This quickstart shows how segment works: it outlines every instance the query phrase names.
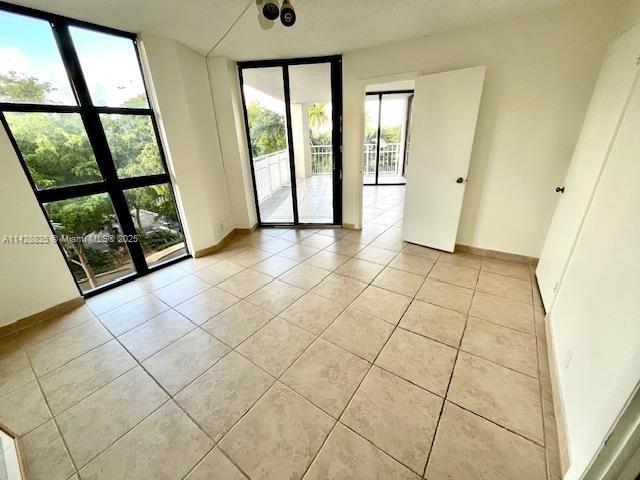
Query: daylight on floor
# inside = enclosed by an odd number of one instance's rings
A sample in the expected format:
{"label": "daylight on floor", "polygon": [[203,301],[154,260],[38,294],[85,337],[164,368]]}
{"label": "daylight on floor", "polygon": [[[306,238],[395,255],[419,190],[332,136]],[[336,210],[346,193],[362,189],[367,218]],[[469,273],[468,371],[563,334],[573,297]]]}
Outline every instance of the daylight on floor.
{"label": "daylight on floor", "polygon": [[640,478],[640,282],[640,191],[632,180],[640,169],[640,0],[469,2],[255,0],[195,2],[1,0],[0,5],[0,351],[0,480],[635,480]]}

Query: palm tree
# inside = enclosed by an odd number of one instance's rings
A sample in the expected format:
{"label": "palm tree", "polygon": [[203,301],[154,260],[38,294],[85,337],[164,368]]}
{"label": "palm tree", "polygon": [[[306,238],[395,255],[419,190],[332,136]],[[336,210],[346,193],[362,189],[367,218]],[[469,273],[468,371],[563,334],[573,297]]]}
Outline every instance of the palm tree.
{"label": "palm tree", "polygon": [[315,136],[319,134],[318,133],[322,128],[326,126],[329,120],[326,109],[327,103],[314,103],[309,106],[308,111],[308,116],[309,124]]}

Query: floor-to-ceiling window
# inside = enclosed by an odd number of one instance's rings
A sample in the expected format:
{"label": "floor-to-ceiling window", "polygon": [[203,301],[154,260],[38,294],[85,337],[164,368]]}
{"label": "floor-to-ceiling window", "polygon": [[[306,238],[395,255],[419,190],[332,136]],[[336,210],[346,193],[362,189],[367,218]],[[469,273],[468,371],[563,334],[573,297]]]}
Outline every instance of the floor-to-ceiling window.
{"label": "floor-to-ceiling window", "polygon": [[405,185],[408,166],[407,164],[410,132],[411,104],[413,97],[413,91],[404,91],[376,92],[367,92],[365,102],[365,122],[363,184],[368,185]]}
{"label": "floor-to-ceiling window", "polygon": [[340,161],[341,70],[340,57],[320,57],[322,58],[250,62],[241,62],[240,69],[248,140],[259,221],[263,225],[341,224],[341,192]]}
{"label": "floor-to-ceiling window", "polygon": [[150,104],[140,66],[135,35],[79,22],[66,18],[3,4],[0,10],[0,118],[71,271],[81,291],[90,294],[123,282],[188,255],[169,175],[153,111]]}

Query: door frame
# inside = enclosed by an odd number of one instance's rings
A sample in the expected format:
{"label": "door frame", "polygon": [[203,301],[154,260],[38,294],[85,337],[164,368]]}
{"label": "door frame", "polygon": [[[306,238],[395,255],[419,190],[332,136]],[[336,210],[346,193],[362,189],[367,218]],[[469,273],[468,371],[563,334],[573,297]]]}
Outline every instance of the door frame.
{"label": "door frame", "polygon": [[[262,60],[238,62],[238,71],[246,140],[247,144],[258,225],[262,227],[301,227],[340,226],[342,222],[342,129],[343,104],[342,81],[342,55],[337,55],[328,56],[308,57],[285,59]],[[332,112],[332,146],[333,162],[332,185],[333,223],[303,223],[299,222],[295,168],[295,160],[292,136],[290,95],[289,66],[329,63],[331,70]],[[278,67],[282,67],[287,137],[287,146],[289,154],[294,222],[263,222],[260,213],[255,174],[253,166],[253,156],[251,148],[251,140],[244,91],[244,82],[243,71],[248,69]]]}
{"label": "door frame", "polygon": [[404,169],[406,161],[407,147],[408,132],[410,127],[411,103],[409,99],[413,97],[414,91],[413,89],[406,89],[402,90],[385,90],[365,92],[365,102],[367,96],[378,96],[378,113],[376,143],[376,160],[375,183],[363,183],[363,186],[402,186],[406,185],[406,181],[403,183],[379,183],[380,142],[381,130],[381,124],[382,102],[383,96],[394,94],[409,94],[408,105],[404,126],[405,128],[405,132],[404,153],[402,157],[402,171],[404,176]]}

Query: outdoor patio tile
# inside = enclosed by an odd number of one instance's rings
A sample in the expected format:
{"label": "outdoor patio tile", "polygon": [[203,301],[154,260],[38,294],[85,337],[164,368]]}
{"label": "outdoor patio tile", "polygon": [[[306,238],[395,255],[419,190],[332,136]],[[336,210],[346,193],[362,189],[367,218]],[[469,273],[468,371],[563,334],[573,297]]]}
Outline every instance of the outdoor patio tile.
{"label": "outdoor patio tile", "polygon": [[544,450],[533,443],[449,402],[445,402],[444,410],[438,429],[426,471],[426,477],[430,480],[447,480],[453,478],[463,480],[474,480],[481,478],[500,480],[510,480],[518,478],[526,478],[532,480],[542,480],[546,479]]}
{"label": "outdoor patio tile", "polygon": [[335,427],[305,476],[303,480],[350,479],[368,479],[403,480],[419,480],[420,477],[385,453],[343,425],[338,423]]}
{"label": "outdoor patio tile", "polygon": [[153,295],[148,294],[138,298],[130,302],[99,316],[101,322],[114,336],[118,336],[132,329],[159,314],[171,308]]}
{"label": "outdoor patio tile", "polygon": [[415,296],[424,281],[424,277],[411,273],[387,267],[377,276],[373,282],[373,285],[411,297]]}
{"label": "outdoor patio tile", "polygon": [[231,352],[174,397],[176,401],[215,441],[219,441],[224,435],[252,406],[275,381],[275,379],[243,357],[235,352]]}
{"label": "outdoor patio tile", "polygon": [[314,340],[313,335],[279,318],[275,318],[242,344],[236,349],[239,353],[246,357],[272,375],[278,377],[291,365]]}
{"label": "outdoor patio tile", "polygon": [[369,368],[369,363],[341,348],[318,338],[282,376],[281,381],[330,415],[337,419],[362,380]]}
{"label": "outdoor patio tile", "polygon": [[247,338],[268,322],[274,315],[244,300],[243,300],[204,323],[201,327],[234,349]]}
{"label": "outdoor patio tile", "polygon": [[352,258],[336,270],[336,273],[342,275],[357,279],[363,282],[368,283],[372,282],[375,277],[383,270],[384,266],[379,264],[356,258]]}
{"label": "outdoor patio tile", "polygon": [[179,391],[210,367],[231,350],[231,349],[208,333],[201,329],[196,329],[163,349],[143,362],[143,366],[172,396]]}
{"label": "outdoor patio tile", "polygon": [[460,352],[456,364],[448,394],[447,399],[456,404],[527,438],[541,445],[544,444],[542,410],[539,387],[537,380],[465,352]]}
{"label": "outdoor patio tile", "polygon": [[454,365],[456,354],[455,349],[421,336],[401,329],[396,329],[376,360],[375,364],[407,380],[440,396],[444,397]]}
{"label": "outdoor patio tile", "polygon": [[276,279],[271,282],[247,297],[247,301],[275,315],[281,312],[303,295],[305,294],[305,290],[288,284]]}
{"label": "outdoor patio tile", "polygon": [[218,287],[240,298],[245,298],[255,291],[272,281],[272,277],[249,269],[250,270],[245,270],[231,277],[218,285]]}
{"label": "outdoor patio tile", "polygon": [[422,474],[435,432],[442,405],[443,399],[394,375],[374,366],[367,375],[341,418],[342,422],[417,473]]}
{"label": "outdoor patio tile", "polygon": [[399,324],[400,327],[413,332],[433,339],[455,348],[459,347],[466,323],[466,315],[441,307],[417,300],[414,300],[402,318]]}
{"label": "outdoor patio tile", "polygon": [[306,290],[310,290],[331,273],[326,270],[307,263],[303,263],[278,277],[283,281],[289,284]]}
{"label": "outdoor patio tile", "polygon": [[380,319],[348,307],[323,334],[321,338],[331,342],[363,358],[372,363],[395,328],[390,324]]}
{"label": "outdoor patio tile", "polygon": [[309,292],[281,313],[280,316],[290,322],[316,335],[321,334],[335,319],[344,310],[343,306],[328,299]]}
{"label": "outdoor patio tile", "polygon": [[315,287],[311,292],[329,299],[339,304],[346,306],[352,302],[366,287],[366,284],[358,280],[334,273],[325,278],[322,282]]}
{"label": "outdoor patio tile", "polygon": [[280,480],[287,478],[301,478],[325,440],[334,423],[332,418],[282,384],[277,383],[261,398],[255,406],[221,441],[220,448],[225,451],[236,464],[252,478]]}
{"label": "outdoor patio tile", "polygon": [[393,324],[397,324],[411,302],[411,298],[397,293],[369,285],[351,305],[351,307],[379,318]]}

